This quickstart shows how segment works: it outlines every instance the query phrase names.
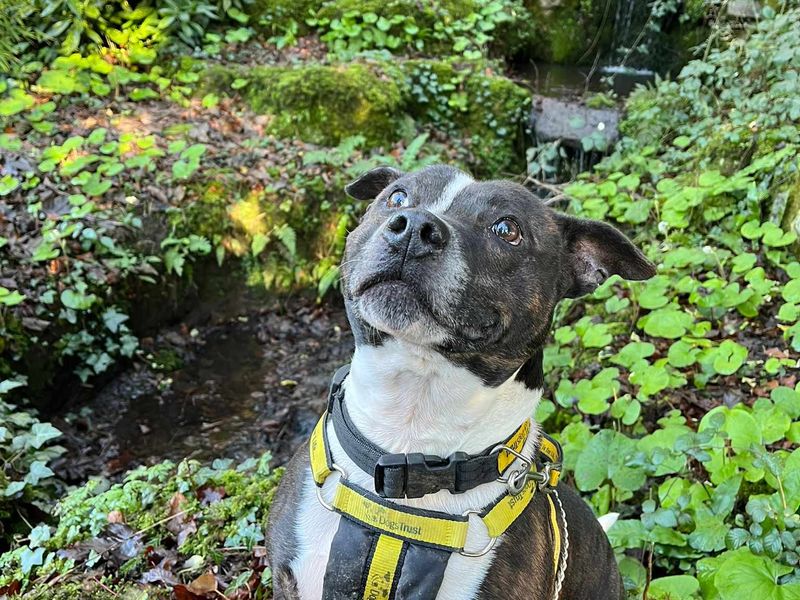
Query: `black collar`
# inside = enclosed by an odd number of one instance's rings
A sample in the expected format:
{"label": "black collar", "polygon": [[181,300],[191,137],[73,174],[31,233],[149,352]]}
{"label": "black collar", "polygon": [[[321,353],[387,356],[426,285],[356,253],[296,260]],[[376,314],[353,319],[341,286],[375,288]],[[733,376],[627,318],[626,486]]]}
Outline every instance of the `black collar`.
{"label": "black collar", "polygon": [[349,364],[338,370],[333,377],[328,402],[328,414],[332,420],[337,439],[350,459],[364,472],[373,474],[375,492],[385,498],[416,498],[443,490],[448,490],[452,493],[462,493],[478,486],[498,479],[515,458],[512,454],[499,449],[506,445],[518,452],[522,450],[530,430],[530,421],[526,421],[508,438],[476,455],[457,452],[446,458],[418,453],[399,454],[389,453],[372,443],[360,432],[351,419],[344,404],[344,392],[342,385],[349,372]]}

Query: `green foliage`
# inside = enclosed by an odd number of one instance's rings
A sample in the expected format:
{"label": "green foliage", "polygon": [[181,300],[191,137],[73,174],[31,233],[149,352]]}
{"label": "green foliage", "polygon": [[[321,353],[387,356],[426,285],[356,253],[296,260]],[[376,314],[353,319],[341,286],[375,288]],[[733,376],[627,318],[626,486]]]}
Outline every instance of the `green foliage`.
{"label": "green foliage", "polygon": [[104,1],[98,0],[32,0],[19,6],[10,17],[20,23],[25,33],[7,43],[17,51],[36,51],[42,61],[49,62],[54,58],[53,50],[64,56],[79,52],[103,52],[108,56],[125,64],[151,65],[161,47],[177,40],[190,47],[199,47],[212,26],[226,23],[247,24],[249,17],[245,11],[252,0],[162,0],[133,4],[125,0]]}
{"label": "green foliage", "polygon": [[58,488],[54,475],[48,464],[66,450],[60,446],[53,444],[53,440],[61,436],[61,432],[48,423],[40,422],[32,411],[21,409],[7,402],[6,397],[13,389],[24,387],[23,381],[10,379],[0,381],[0,474],[0,548],[5,548],[13,535],[19,534],[24,524],[21,518],[31,517],[35,504],[45,504],[53,499]]}
{"label": "green foliage", "polygon": [[[797,9],[778,15],[769,11],[749,35],[709,49],[707,60],[690,62],[675,81],[661,81],[632,95],[622,129],[626,134],[613,154],[565,189],[576,214],[637,227],[637,238],[658,267],[658,276],[641,283],[606,282],[585,305],[586,315],[570,321],[570,302],[560,309],[554,343],[547,348],[544,361],[556,387],[555,401],[564,411],[541,408],[538,415],[567,424],[561,434],[578,489],[591,493],[590,502],[598,512],[617,511],[623,518],[608,532],[615,548],[630,555],[620,560],[631,597],[639,598],[651,574],[630,556],[652,557],[654,566],[669,577],[652,580],[652,597],[759,598],[800,598],[800,527],[796,446],[800,415],[800,386],[793,375],[800,347],[797,306],[800,266],[796,258],[797,237],[774,200],[798,179],[800,113],[792,113],[793,91],[785,95],[800,71]],[[765,48],[788,48],[777,61]]]}
{"label": "green foliage", "polygon": [[[120,577],[157,576],[183,577],[190,581],[211,567],[230,566],[237,560],[248,566],[257,546],[263,546],[266,519],[282,470],[270,470],[268,454],[256,459],[248,459],[237,465],[230,460],[218,460],[208,467],[194,461],[184,461],[177,465],[167,462],[148,468],[139,468],[127,474],[123,482],[109,486],[107,482],[95,480],[65,496],[55,508],[55,526],[41,524],[27,531],[23,542],[13,551],[0,555],[0,587],[16,580],[27,587],[38,575],[57,574],[67,581],[84,571],[105,572],[111,584]],[[148,556],[153,552],[168,554],[173,547],[174,557],[157,572],[152,571]],[[184,566],[180,574],[172,575],[170,565]],[[262,580],[268,582],[268,570]]]}
{"label": "green foliage", "polygon": [[331,53],[344,60],[366,51],[378,51],[386,54],[410,51],[459,55],[472,60],[481,58],[492,41],[499,26],[516,20],[525,13],[520,2],[512,0],[477,2],[470,0],[454,0],[438,3],[395,0],[367,3],[344,0],[330,0],[322,5],[314,17],[305,21],[312,27],[320,31],[322,40],[327,43]]}

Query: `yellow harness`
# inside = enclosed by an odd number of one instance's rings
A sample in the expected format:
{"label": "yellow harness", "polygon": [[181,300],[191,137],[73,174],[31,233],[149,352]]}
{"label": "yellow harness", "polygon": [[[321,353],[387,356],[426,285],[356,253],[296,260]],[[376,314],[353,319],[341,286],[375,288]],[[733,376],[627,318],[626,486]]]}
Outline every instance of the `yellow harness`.
{"label": "yellow harness", "polygon": [[[410,544],[472,557],[483,556],[493,548],[498,537],[506,532],[532,501],[537,490],[552,491],[557,486],[561,472],[562,452],[559,443],[544,434],[540,437],[539,458],[542,468],[537,468],[536,462],[520,454],[530,431],[530,420],[524,423],[498,452],[498,468],[502,474],[519,458],[525,469],[514,471],[501,481],[508,483],[509,492],[488,506],[458,515],[412,508],[391,502],[348,481],[343,470],[334,463],[327,438],[328,413],[325,412],[315,427],[309,445],[311,469],[319,501],[324,507],[373,532],[378,536],[364,569],[367,573],[363,585],[363,599],[391,599],[395,596],[405,551]],[[556,598],[560,587],[566,556],[562,556],[562,539],[558,513],[552,495],[548,493],[550,523],[554,538],[553,559]],[[483,549],[465,549],[470,514],[478,515],[486,528],[491,540]],[[331,503],[326,502],[321,493],[322,486],[335,470],[340,474]],[[436,590],[426,590],[417,597],[435,597]],[[332,551],[330,560],[336,560]]]}

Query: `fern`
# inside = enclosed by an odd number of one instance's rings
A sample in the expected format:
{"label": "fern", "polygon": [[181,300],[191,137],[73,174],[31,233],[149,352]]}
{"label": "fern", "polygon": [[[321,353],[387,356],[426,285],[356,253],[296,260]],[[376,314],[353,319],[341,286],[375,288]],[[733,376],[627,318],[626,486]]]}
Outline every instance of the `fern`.
{"label": "fern", "polygon": [[31,21],[29,18],[33,11],[33,0],[0,0],[0,31],[4,31],[0,38],[0,72],[9,73],[13,67],[19,65],[17,46],[22,43],[41,39],[41,35],[30,25]]}

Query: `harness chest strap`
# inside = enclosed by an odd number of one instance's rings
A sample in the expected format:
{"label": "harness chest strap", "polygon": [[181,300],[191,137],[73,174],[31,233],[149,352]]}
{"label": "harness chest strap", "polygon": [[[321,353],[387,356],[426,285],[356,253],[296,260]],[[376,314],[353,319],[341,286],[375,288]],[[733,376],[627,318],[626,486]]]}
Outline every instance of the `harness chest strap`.
{"label": "harness chest strap", "polygon": [[[469,525],[468,516],[422,510],[391,503],[341,478],[337,483],[330,507],[337,512],[376,531],[389,534],[407,541],[426,544],[435,547],[463,553]],[[495,538],[504,533],[522,513],[532,500],[537,489],[536,480],[529,479],[518,494],[503,496],[493,504],[480,511],[474,511],[484,523],[491,538]],[[312,434],[309,446],[312,475],[317,486],[321,486],[335,469],[329,449],[326,430],[327,416],[323,415]],[[558,470],[552,470],[546,485],[555,484],[558,480]],[[553,442],[548,442],[552,447],[555,456],[559,458],[558,446]]]}
{"label": "harness chest strap", "polygon": [[[346,480],[346,475],[334,463],[327,437],[328,411],[318,422],[311,436],[309,448],[312,475],[317,487],[319,501],[327,508],[343,516],[333,540],[325,576],[323,600],[338,600],[343,597],[371,600],[432,600],[437,595],[449,557],[454,551],[466,556],[482,556],[492,548],[496,539],[506,531],[531,503],[538,487],[554,491],[546,495],[553,541],[554,598],[559,598],[566,562],[567,538],[562,539],[557,510],[553,498],[560,475],[562,452],[559,444],[544,434],[540,436],[537,461],[520,454],[527,440],[531,425],[528,419],[508,438],[495,448],[473,457],[461,458],[449,465],[459,481],[459,469],[480,469],[481,476],[471,475],[469,489],[491,474],[490,480],[496,480],[508,470],[510,474],[500,480],[508,483],[509,493],[481,510],[472,510],[460,515],[417,509],[390,502],[381,497],[415,497],[409,484],[414,454],[383,456],[404,457],[407,467],[403,484],[393,486],[401,495],[386,493],[377,475],[381,461],[373,462],[375,454],[384,452],[364,438],[349,421],[338,389],[347,372],[343,369],[336,373],[329,402],[337,437],[344,426],[362,460],[355,462],[363,469],[368,465],[376,465],[376,494]],[[487,530],[490,540],[485,549],[466,551],[470,513],[478,516]],[[331,503],[326,503],[322,496],[321,487],[334,470],[340,473]],[[426,470],[442,459],[421,455]],[[510,470],[516,459],[521,459],[523,469]],[[440,477],[428,481],[445,481]],[[433,486],[437,489],[455,489]]]}

